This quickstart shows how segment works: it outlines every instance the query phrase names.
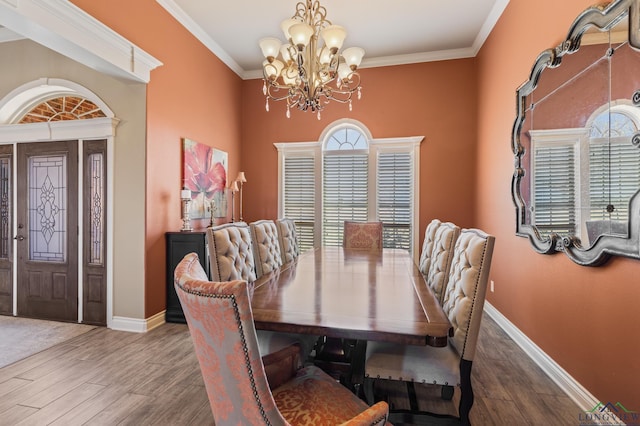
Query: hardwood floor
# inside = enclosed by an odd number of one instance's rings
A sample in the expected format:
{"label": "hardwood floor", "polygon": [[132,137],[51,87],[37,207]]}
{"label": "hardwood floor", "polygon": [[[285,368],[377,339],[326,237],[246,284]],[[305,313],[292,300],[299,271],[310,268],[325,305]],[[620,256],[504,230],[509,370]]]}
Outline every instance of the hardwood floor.
{"label": "hardwood floor", "polygon": [[[0,425],[210,425],[214,423],[186,324],[165,324],[147,333],[137,334],[99,328],[13,364],[0,369]],[[472,374],[475,402],[471,412],[471,422],[475,425],[576,425],[580,410],[508,337],[486,314],[483,319],[479,348]],[[455,413],[458,390],[453,401],[441,401],[435,387],[418,387],[420,408],[433,412]],[[403,408],[406,398],[402,387],[390,392],[389,401],[399,408]]]}

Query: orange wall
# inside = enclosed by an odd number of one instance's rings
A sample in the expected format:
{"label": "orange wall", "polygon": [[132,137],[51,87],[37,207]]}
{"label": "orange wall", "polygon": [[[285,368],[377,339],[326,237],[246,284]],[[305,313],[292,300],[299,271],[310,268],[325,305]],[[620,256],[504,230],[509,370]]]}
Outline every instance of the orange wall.
{"label": "orange wall", "polygon": [[[428,222],[434,218],[453,221],[464,226],[472,226],[473,219],[476,124],[476,64],[474,59],[451,61],[366,69],[361,70],[362,80],[362,99],[353,101],[353,111],[349,112],[348,106],[333,102],[326,106],[320,122],[313,113],[292,110],[290,120],[285,117],[286,106],[282,103],[270,102],[270,112],[266,112],[261,80],[245,81],[243,87],[243,105],[242,166],[246,173],[248,181],[244,188],[244,221],[277,217],[277,152],[273,142],[317,141],[323,130],[335,120],[349,118],[358,120],[368,127],[374,138],[424,136],[420,151],[420,229],[421,237]],[[452,193],[460,195],[451,198]]]}
{"label": "orange wall", "polygon": [[[229,154],[229,174],[235,176],[239,170],[240,158],[241,79],[226,66],[176,21],[154,0],[115,0],[100,2],[89,0],[72,0],[75,4],[162,62],[162,66],[152,72],[147,94],[147,163],[139,166],[147,168],[146,214],[145,317],[150,317],[166,308],[165,244],[164,235],[165,231],[178,231],[182,227],[179,193],[182,185],[181,138],[186,137],[225,151]],[[124,147],[127,141],[119,141],[117,146]]]}
{"label": "orange wall", "polygon": [[495,293],[489,293],[488,300],[563,368],[597,398],[605,402],[620,402],[629,409],[640,410],[640,356],[640,322],[638,315],[640,288],[637,278],[640,263],[636,260],[615,257],[604,266],[595,268],[577,266],[561,253],[552,256],[536,254],[526,239],[515,236],[515,211],[510,194],[510,183],[514,165],[511,149],[511,131],[515,115],[515,89],[527,79],[537,55],[543,50],[555,46],[563,39],[575,17],[583,10],[593,4],[593,0],[541,0],[534,2],[512,0],[478,56],[478,167],[475,208],[477,225],[496,236],[496,245],[492,265],[491,279],[495,281]]}

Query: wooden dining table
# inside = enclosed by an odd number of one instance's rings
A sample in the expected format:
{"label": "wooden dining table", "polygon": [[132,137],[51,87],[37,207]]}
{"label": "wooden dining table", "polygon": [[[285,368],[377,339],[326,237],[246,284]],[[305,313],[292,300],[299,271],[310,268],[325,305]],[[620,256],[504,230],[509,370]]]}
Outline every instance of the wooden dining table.
{"label": "wooden dining table", "polygon": [[251,305],[256,329],[353,339],[361,341],[385,341],[411,345],[445,346],[453,331],[449,321],[408,251],[399,249],[385,249],[378,251],[347,249],[340,247],[323,247],[306,251],[295,260],[270,273],[264,275],[254,282]]}

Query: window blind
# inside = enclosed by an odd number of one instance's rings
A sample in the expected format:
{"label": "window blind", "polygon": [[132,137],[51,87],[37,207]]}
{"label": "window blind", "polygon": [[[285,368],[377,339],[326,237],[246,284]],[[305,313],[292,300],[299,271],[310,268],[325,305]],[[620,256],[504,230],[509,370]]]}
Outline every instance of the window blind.
{"label": "window blind", "polygon": [[284,216],[293,220],[296,225],[296,229],[300,250],[303,251],[314,247],[315,200],[315,192],[316,188],[314,167],[315,163],[313,156],[292,156],[284,158]]}
{"label": "window blind", "polygon": [[399,248],[411,250],[411,209],[413,181],[412,158],[411,153],[404,152],[400,153],[379,153],[377,161],[377,218],[383,222],[383,246],[387,248]]}
{"label": "window blind", "polygon": [[366,221],[368,216],[368,154],[348,154],[331,155],[325,154],[323,160],[323,209],[322,216],[323,244],[327,246],[341,246],[343,238],[343,224],[344,220]]}
{"label": "window blind", "polygon": [[[631,197],[640,188],[640,176],[637,172],[640,168],[640,150],[630,143],[630,137],[611,139],[610,144],[607,140],[599,141],[592,141],[589,146],[589,178],[590,220],[613,220],[627,222],[629,214],[629,201]],[[608,204],[614,207],[612,212],[607,211]]]}
{"label": "window blind", "polygon": [[575,234],[576,228],[576,201],[575,149],[573,143],[569,144],[542,144],[535,146],[534,155],[533,196],[534,203],[533,208],[534,223],[542,235],[548,235],[553,232],[568,234]]}

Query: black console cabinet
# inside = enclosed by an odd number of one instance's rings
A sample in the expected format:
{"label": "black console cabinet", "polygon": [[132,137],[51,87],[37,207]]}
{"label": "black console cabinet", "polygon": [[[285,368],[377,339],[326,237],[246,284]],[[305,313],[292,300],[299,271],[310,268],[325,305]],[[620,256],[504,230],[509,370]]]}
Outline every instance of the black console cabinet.
{"label": "black console cabinet", "polygon": [[193,252],[197,253],[201,264],[209,277],[209,266],[208,255],[205,231],[193,231],[189,232],[166,232],[166,263],[167,267],[166,274],[166,289],[167,305],[165,318],[166,322],[186,323],[184,315],[178,298],[174,288],[174,271],[176,266],[183,258],[187,254]]}

